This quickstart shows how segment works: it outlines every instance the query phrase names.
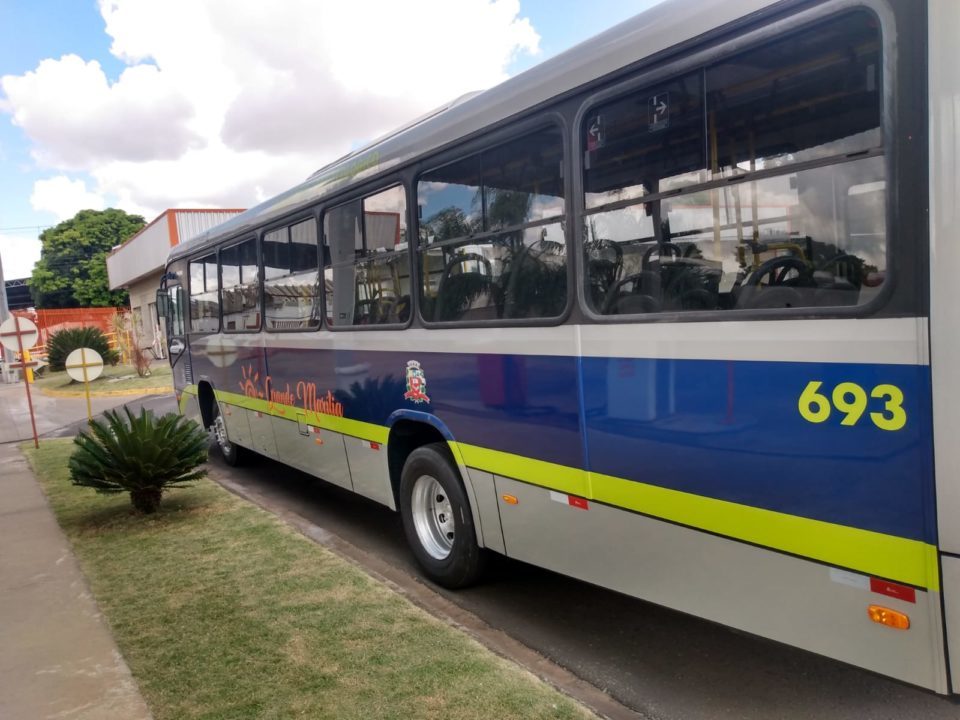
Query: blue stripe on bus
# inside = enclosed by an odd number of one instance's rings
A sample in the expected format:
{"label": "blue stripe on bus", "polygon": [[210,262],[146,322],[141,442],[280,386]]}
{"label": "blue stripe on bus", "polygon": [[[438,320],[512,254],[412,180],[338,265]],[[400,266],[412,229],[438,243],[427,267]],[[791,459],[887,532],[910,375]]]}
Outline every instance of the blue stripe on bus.
{"label": "blue stripe on bus", "polygon": [[[393,412],[402,409],[435,414],[459,442],[699,495],[935,544],[929,368],[924,366],[739,361],[585,358],[548,356],[267,349],[264,365],[250,357],[221,370],[194,354],[196,377],[207,373],[219,389],[241,393],[243,365],[271,379],[272,389],[295,391],[301,379],[316,384],[318,395],[330,390],[342,405],[345,418],[386,426]],[[845,427],[837,410],[825,423],[813,424],[801,418],[796,401],[808,382],[821,381],[827,394],[838,382],[854,382],[869,391],[878,384],[896,385],[903,392],[907,423],[901,431],[885,431],[874,426],[869,413],[882,411],[882,400],[872,399],[856,426]],[[406,361],[418,359],[426,375],[428,403],[404,401]],[[583,394],[583,419],[580,415],[580,386]]]}
{"label": "blue stripe on bus", "polygon": [[[691,493],[931,543],[936,543],[930,414],[929,368],[921,366],[729,361],[583,359],[587,437],[593,471]],[[895,432],[878,429],[869,413],[883,411],[883,399],[870,399],[866,410],[853,427],[840,425],[845,415],[834,409],[826,422],[812,424],[801,417],[797,400],[810,381],[822,381],[821,391],[829,396],[836,384],[852,382],[869,391],[881,384],[895,385],[904,393],[905,427]]]}

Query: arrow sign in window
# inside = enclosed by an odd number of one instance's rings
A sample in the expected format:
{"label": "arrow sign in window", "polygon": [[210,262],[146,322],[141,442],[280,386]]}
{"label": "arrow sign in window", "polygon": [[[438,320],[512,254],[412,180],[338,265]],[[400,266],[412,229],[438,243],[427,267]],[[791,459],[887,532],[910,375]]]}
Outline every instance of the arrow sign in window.
{"label": "arrow sign in window", "polygon": [[669,93],[665,92],[652,96],[649,100],[648,106],[649,112],[649,131],[652,132],[662,130],[669,126],[670,110]]}

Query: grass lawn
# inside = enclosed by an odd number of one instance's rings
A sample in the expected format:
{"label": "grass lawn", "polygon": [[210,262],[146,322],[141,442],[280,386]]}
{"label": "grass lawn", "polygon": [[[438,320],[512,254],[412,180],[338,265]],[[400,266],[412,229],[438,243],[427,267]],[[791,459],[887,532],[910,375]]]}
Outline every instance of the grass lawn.
{"label": "grass lawn", "polygon": [[[90,383],[91,392],[167,387],[172,390],[172,375],[170,365],[165,361],[155,361],[151,366],[151,375],[142,378],[137,375],[133,366],[127,365],[105,366],[100,377]],[[74,382],[65,371],[53,372],[48,368],[42,376],[36,378],[35,383],[36,388],[60,391],[64,390],[82,392],[84,384]]]}
{"label": "grass lawn", "polygon": [[51,440],[25,450],[62,526],[69,537],[98,602],[156,720],[168,719],[321,718],[465,718],[592,718],[589,712],[516,666],[496,656],[460,632],[436,620],[344,560],[308,540],[266,512],[234,496],[209,480],[167,494],[156,516],[134,516],[126,494],[110,496],[70,485],[66,464],[73,447],[69,440]]}

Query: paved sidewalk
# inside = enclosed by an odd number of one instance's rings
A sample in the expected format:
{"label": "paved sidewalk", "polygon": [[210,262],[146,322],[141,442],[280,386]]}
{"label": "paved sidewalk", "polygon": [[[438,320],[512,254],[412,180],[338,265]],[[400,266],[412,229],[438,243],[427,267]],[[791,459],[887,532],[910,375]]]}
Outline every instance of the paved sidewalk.
{"label": "paved sidewalk", "polygon": [[46,718],[68,718],[72,720],[146,720],[151,716],[86,585],[86,581],[28,465],[15,444],[0,445],[0,593],[0,718],[7,720],[40,720]]}
{"label": "paved sidewalk", "polygon": [[[22,382],[7,384],[0,381],[0,444],[33,439],[26,393]],[[37,431],[40,436],[75,422],[86,419],[87,415],[86,400],[82,397],[73,398],[51,397],[42,394],[32,386],[32,399],[35,411]],[[115,396],[111,397],[91,397],[91,410],[95,416],[106,410],[136,400],[136,396]]]}

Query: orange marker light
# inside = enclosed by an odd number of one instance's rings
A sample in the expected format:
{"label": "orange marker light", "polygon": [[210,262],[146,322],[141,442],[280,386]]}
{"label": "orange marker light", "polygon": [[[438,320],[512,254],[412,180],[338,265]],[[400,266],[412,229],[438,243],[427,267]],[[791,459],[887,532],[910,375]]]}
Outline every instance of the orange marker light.
{"label": "orange marker light", "polygon": [[903,613],[877,605],[870,605],[868,608],[868,615],[873,622],[897,629],[906,630],[910,628],[910,621],[908,616]]}
{"label": "orange marker light", "polygon": [[515,505],[519,502],[518,498],[512,495],[504,494],[502,497],[503,501],[508,504]]}

